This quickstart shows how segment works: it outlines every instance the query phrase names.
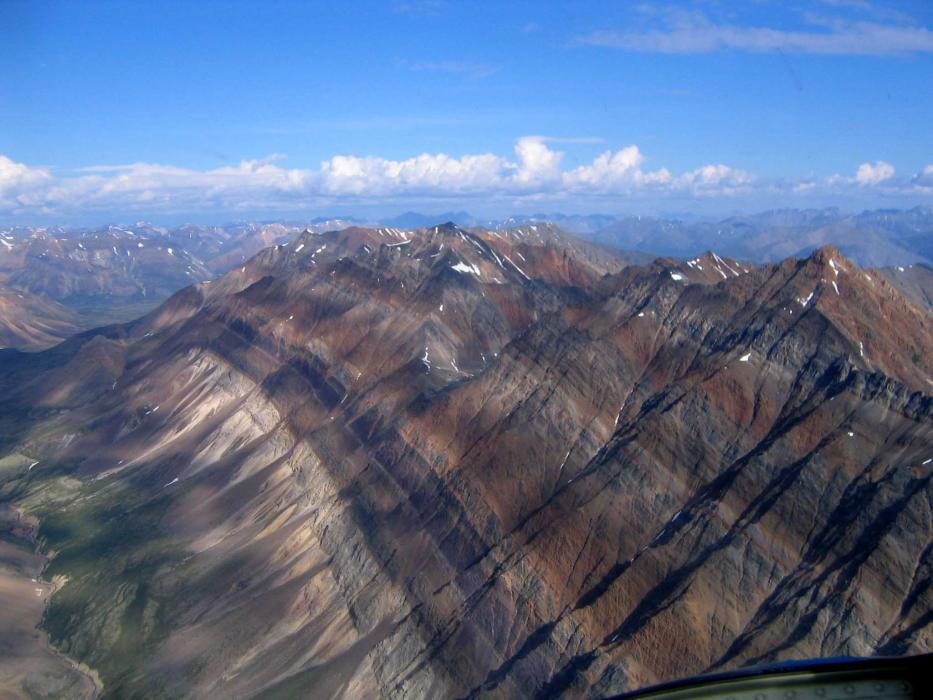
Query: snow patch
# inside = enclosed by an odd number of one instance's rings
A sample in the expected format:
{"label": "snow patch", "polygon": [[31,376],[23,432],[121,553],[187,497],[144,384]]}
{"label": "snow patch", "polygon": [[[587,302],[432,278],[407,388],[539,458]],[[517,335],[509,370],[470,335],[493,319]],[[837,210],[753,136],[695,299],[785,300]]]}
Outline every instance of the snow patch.
{"label": "snow patch", "polygon": [[568,460],[573,448],[571,447],[568,451],[566,455],[559,468],[558,474],[558,478],[559,478]]}
{"label": "snow patch", "polygon": [[451,268],[459,272],[464,273],[468,273],[480,276],[482,271],[476,266],[471,264],[467,264],[463,262],[459,262],[456,264],[451,266]]}
{"label": "snow patch", "polygon": [[503,253],[503,257],[523,276],[526,280],[531,281],[530,277],[506,255]]}
{"label": "snow patch", "polygon": [[739,360],[741,362],[749,362],[751,357],[751,353],[749,352],[742,356]]}
{"label": "snow patch", "polygon": [[[714,252],[712,254],[715,260],[722,265],[728,270],[736,277],[740,275],[732,268],[721,258]],[[725,275],[720,271],[721,275],[722,273],[725,278]]]}

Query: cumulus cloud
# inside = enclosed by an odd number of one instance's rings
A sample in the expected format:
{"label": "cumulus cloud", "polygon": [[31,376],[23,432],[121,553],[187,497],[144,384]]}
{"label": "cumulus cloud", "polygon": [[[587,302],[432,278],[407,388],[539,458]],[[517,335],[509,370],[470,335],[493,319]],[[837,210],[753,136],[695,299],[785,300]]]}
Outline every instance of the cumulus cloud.
{"label": "cumulus cloud", "polygon": [[722,164],[715,164],[705,166],[684,174],[680,177],[680,181],[697,195],[734,194],[746,190],[753,185],[755,178],[748,172]]}
{"label": "cumulus cloud", "polygon": [[895,172],[895,167],[886,162],[879,160],[873,164],[865,162],[858,166],[855,177],[856,182],[861,185],[876,185],[893,177]]}
{"label": "cumulus cloud", "polygon": [[671,174],[665,168],[646,172],[641,168],[644,157],[637,146],[631,145],[615,152],[606,151],[597,156],[591,164],[578,167],[564,174],[564,182],[568,187],[577,191],[587,189],[598,192],[625,190],[630,191],[637,188],[670,185],[674,182]]}
{"label": "cumulus cloud", "polygon": [[534,137],[525,137],[518,140],[515,149],[519,164],[514,176],[516,181],[524,185],[535,183],[555,182],[560,176],[559,166],[563,156],[562,152],[550,149],[542,139]]}
{"label": "cumulus cloud", "polygon": [[[340,155],[323,162],[316,178],[323,192],[334,195],[384,195],[408,192],[415,194],[441,190],[457,193],[485,190],[500,181],[504,160],[492,154],[468,155],[461,158],[456,158],[443,154],[423,154],[400,162],[376,157],[361,157]],[[315,174],[308,173],[311,178],[315,180]]]}
{"label": "cumulus cloud", "polygon": [[763,180],[744,170],[722,163],[707,164],[676,174],[664,167],[647,168],[647,158],[636,145],[601,152],[589,162],[569,168],[564,166],[564,153],[550,144],[569,141],[540,136],[519,137],[510,156],[485,153],[458,156],[425,153],[398,161],[375,156],[335,155],[313,168],[288,168],[282,164],[283,155],[243,161],[237,165],[201,170],[162,164],[142,163],[87,166],[62,175],[48,168],[33,167],[0,155],[0,213],[8,218],[50,214],[63,216],[96,212],[172,212],[301,209],[339,201],[364,204],[416,198],[423,199],[486,198],[537,199],[571,197],[730,197],[754,193],[796,196],[856,193],[872,186],[880,193],[924,195],[933,194],[933,165],[911,178],[896,178],[894,166],[883,161],[860,164],[853,176]]}
{"label": "cumulus cloud", "polygon": [[18,206],[23,206],[35,203],[34,197],[41,196],[42,189],[52,182],[52,177],[48,170],[42,168],[30,167],[24,164],[16,162],[6,156],[0,155],[0,208],[9,209]]}

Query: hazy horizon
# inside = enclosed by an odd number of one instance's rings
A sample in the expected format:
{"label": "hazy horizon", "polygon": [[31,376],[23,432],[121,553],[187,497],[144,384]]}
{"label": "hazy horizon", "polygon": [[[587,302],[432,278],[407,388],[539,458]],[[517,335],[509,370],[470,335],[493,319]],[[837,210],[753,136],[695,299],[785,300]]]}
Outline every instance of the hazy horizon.
{"label": "hazy horizon", "polygon": [[850,208],[828,205],[824,207],[779,207],[726,211],[719,213],[706,213],[694,210],[664,211],[654,213],[595,211],[516,211],[506,210],[500,215],[483,215],[467,209],[390,209],[381,214],[362,211],[339,211],[321,214],[294,212],[271,215],[260,212],[254,214],[205,212],[191,215],[157,215],[150,217],[103,218],[90,216],[59,220],[11,220],[0,223],[5,228],[56,228],[80,230],[93,230],[107,226],[122,226],[147,225],[170,228],[191,225],[224,227],[250,223],[292,225],[322,223],[341,220],[366,225],[375,225],[408,216],[435,219],[438,224],[445,223],[454,215],[462,215],[483,223],[499,223],[511,219],[535,219],[560,224],[559,219],[565,217],[605,217],[619,220],[641,217],[663,221],[714,222],[735,218],[753,217],[779,211],[838,211],[839,215],[845,217],[880,211],[905,212],[914,209],[929,209],[931,205],[922,203],[903,207],[876,207]]}

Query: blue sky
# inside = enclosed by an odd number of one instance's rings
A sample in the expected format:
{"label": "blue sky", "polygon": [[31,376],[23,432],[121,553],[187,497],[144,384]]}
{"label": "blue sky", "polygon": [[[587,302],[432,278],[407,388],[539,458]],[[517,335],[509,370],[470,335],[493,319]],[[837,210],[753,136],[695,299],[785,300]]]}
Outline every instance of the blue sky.
{"label": "blue sky", "polygon": [[401,0],[385,2],[332,3],[0,2],[0,220],[21,222],[153,219],[159,221],[339,213],[382,214],[413,208],[432,212],[454,207],[482,215],[538,211],[633,213],[722,213],[779,206],[839,206],[852,209],[933,204],[933,3],[859,0],[712,2],[472,2]]}

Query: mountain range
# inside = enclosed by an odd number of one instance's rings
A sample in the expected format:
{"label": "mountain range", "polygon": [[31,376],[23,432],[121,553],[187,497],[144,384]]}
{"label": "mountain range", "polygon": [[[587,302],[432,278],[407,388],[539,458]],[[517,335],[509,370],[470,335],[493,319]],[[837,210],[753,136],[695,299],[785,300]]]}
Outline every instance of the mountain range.
{"label": "mountain range", "polygon": [[908,210],[876,210],[853,214],[836,208],[818,209],[783,209],[717,219],[689,219],[643,216],[616,216],[604,214],[572,215],[558,213],[510,216],[503,219],[481,219],[462,211],[429,216],[412,212],[380,221],[384,225],[406,228],[417,228],[448,220],[465,227],[483,227],[497,230],[527,224],[552,223],[587,240],[625,251],[688,258],[712,250],[750,262],[774,262],[792,256],[801,257],[824,245],[836,245],[843,253],[862,266],[875,267],[890,267],[916,264],[933,265],[933,209],[921,206]]}
{"label": "mountain range", "polygon": [[[0,347],[42,348],[64,339],[70,331],[137,318],[189,283],[209,280],[238,266],[267,246],[285,243],[306,230],[318,233],[362,224],[360,219],[319,217],[308,222],[244,222],[219,226],[189,224],[170,229],[142,222],[88,229],[53,227],[12,227],[0,231],[0,288],[8,302],[0,313]],[[427,228],[445,220],[468,229],[501,231],[524,225],[555,225],[590,242],[614,250],[630,263],[648,263],[660,254],[687,259],[711,250],[748,262],[771,262],[792,256],[804,257],[821,245],[833,244],[861,266],[876,267],[915,302],[929,306],[933,279],[933,209],[920,207],[907,211],[873,211],[851,216],[838,210],[782,210],[712,221],[560,214],[513,216],[500,220],[482,220],[460,210],[435,216],[411,212],[387,219],[379,225],[404,230]],[[26,292],[37,296],[29,311],[22,307]],[[19,319],[29,314],[36,323],[24,325]]]}
{"label": "mountain range", "polygon": [[933,265],[933,208],[918,207],[907,211],[880,210],[851,215],[835,209],[813,210],[779,210],[715,221],[688,222],[640,217],[622,218],[588,235],[588,239],[614,247],[685,257],[696,255],[705,250],[713,249],[740,259],[761,262],[772,262],[791,256],[805,256],[820,246],[832,244],[861,266],[882,267],[915,264]]}
{"label": "mountain range", "polygon": [[[41,622],[55,650],[76,661],[105,697],[274,697],[499,698],[602,697],[676,677],[784,659],[929,652],[933,643],[933,317],[882,273],[863,268],[833,245],[765,264],[715,253],[653,259],[645,265],[539,221],[506,228],[354,226],[275,243],[217,277],[188,285],[138,320],[85,331],[42,353],[0,350],[0,506],[20,542],[39,544],[49,557],[38,584],[54,588]],[[902,284],[922,299],[923,283]],[[52,682],[38,670],[27,681]]]}
{"label": "mountain range", "polygon": [[[308,224],[246,223],[223,226],[184,225],[171,230],[142,222],[129,226],[110,225],[95,229],[74,229],[58,227],[14,227],[0,230],[0,295],[4,300],[0,313],[0,347],[41,348],[61,341],[74,331],[137,318],[189,284],[209,280],[240,264],[267,246],[289,240],[305,230],[318,232],[348,225],[340,220],[325,220]],[[33,320],[28,325],[21,322],[26,316]]]}

